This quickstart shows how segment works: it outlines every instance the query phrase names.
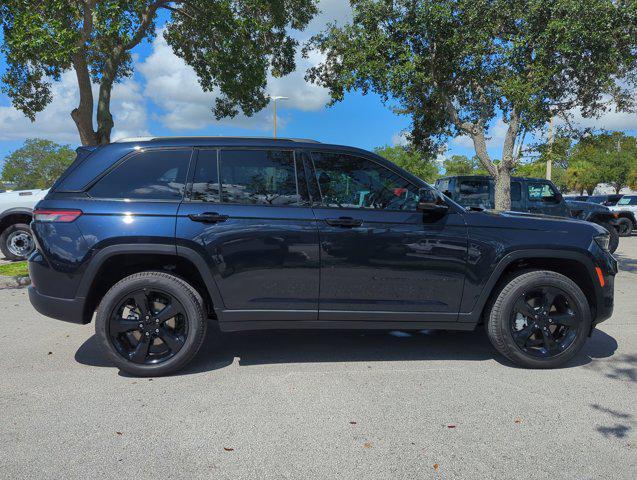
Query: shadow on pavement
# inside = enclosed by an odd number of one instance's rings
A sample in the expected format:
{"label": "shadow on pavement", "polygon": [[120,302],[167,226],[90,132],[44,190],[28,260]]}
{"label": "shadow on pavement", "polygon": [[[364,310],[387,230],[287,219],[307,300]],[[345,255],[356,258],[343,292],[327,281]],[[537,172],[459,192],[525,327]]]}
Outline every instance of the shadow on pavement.
{"label": "shadow on pavement", "polygon": [[622,254],[615,253],[614,255],[617,260],[619,264],[619,270],[633,273],[637,271],[637,259],[628,257]]}
{"label": "shadow on pavement", "polygon": [[[399,332],[346,332],[342,331],[298,332],[261,332],[221,333],[212,322],[209,327],[207,337],[200,351],[193,361],[176,375],[184,375],[215,370],[230,365],[238,357],[240,366],[293,363],[342,362],[369,362],[445,360],[483,361],[493,359],[506,366],[514,366],[497,353],[491,345],[481,327],[473,332],[443,331]],[[590,363],[593,359],[609,357],[615,352],[617,345],[616,339],[597,329],[578,355],[563,368],[569,368]],[[75,360],[82,364],[99,367],[114,367],[102,353],[96,339],[93,335],[76,351]]]}

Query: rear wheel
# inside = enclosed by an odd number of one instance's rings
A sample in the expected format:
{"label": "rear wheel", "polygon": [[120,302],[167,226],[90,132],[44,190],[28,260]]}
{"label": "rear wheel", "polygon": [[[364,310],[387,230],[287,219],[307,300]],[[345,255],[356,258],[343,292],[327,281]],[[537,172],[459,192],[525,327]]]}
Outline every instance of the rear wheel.
{"label": "rear wheel", "polygon": [[631,236],[633,228],[633,224],[631,220],[627,218],[619,218],[617,221],[617,227],[618,233],[620,237],[627,237]]}
{"label": "rear wheel", "polygon": [[106,294],[98,307],[96,319],[96,334],[107,356],[122,370],[137,376],[159,376],[172,373],[184,367],[197,353],[204,339],[206,330],[206,319],[202,298],[194,288],[179,278],[163,272],[143,272],[126,277],[111,288]]}
{"label": "rear wheel", "polygon": [[10,226],[5,229],[0,236],[0,249],[6,259],[15,261],[27,259],[34,249],[35,245],[31,231],[28,225],[19,223]]}
{"label": "rear wheel", "polygon": [[590,308],[582,291],[571,279],[553,271],[532,271],[520,275],[512,279],[497,295],[488,315],[487,332],[491,342],[499,352],[518,365],[528,368],[554,368],[562,365],[575,356],[584,344],[591,327],[591,317]]}

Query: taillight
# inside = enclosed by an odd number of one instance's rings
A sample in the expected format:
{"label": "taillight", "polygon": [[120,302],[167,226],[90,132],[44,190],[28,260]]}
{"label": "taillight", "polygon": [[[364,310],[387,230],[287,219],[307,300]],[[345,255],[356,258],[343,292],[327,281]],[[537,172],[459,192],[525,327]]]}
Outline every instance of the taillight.
{"label": "taillight", "polygon": [[46,222],[52,222],[69,223],[75,221],[78,217],[82,215],[82,210],[51,210],[41,209],[33,211],[33,217],[35,221]]}

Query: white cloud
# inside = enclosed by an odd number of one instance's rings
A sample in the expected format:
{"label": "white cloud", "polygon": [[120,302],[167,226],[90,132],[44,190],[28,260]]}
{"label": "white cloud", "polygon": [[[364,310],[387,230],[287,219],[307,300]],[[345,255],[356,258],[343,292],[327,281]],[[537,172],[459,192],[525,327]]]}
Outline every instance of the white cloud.
{"label": "white cloud", "polygon": [[404,131],[403,131],[395,133],[392,137],[392,142],[393,146],[404,146],[408,145],[408,141],[406,132]]}
{"label": "white cloud", "polygon": [[[614,131],[631,130],[637,130],[637,113],[623,112],[617,112],[613,104],[610,109],[598,118],[584,118],[581,114],[581,109],[576,109],[573,113],[573,125],[584,128],[590,128],[598,130],[602,129]],[[564,121],[558,120],[555,124],[562,125]]]}
{"label": "white cloud", "polygon": [[[152,101],[160,110],[157,119],[166,127],[174,131],[199,130],[216,126],[233,126],[261,130],[270,130],[273,121],[271,109],[266,109],[251,117],[240,115],[234,118],[216,120],[211,110],[218,92],[204,92],[193,69],[180,58],[175,55],[160,31],[153,42],[151,55],[137,65],[138,70],[145,79],[144,96]],[[269,77],[267,91],[272,95],[282,95],[290,98],[280,103],[280,112],[289,109],[307,111],[318,110],[324,107],[329,97],[326,89],[306,82],[303,77],[307,68],[318,63],[322,58],[317,54],[312,54],[307,60],[297,54],[297,70],[291,74],[282,78]],[[278,119],[283,128],[286,120],[279,112]]]}
{"label": "white cloud", "polygon": [[[29,137],[41,137],[59,142],[75,144],[79,143],[79,137],[74,123],[70,116],[70,112],[76,107],[79,101],[79,96],[76,77],[74,71],[67,71],[61,77],[60,81],[53,83],[52,88],[53,100],[45,109],[36,116],[35,122],[31,122],[23,113],[17,110],[12,106],[0,106],[0,140],[23,140]],[[116,128],[113,133],[113,139],[117,136],[134,136],[147,134],[147,118],[144,104],[139,94],[141,90],[139,84],[132,79],[126,79],[122,82],[117,84],[113,87],[111,107]],[[94,85],[93,90],[95,101],[97,103],[98,86]]]}

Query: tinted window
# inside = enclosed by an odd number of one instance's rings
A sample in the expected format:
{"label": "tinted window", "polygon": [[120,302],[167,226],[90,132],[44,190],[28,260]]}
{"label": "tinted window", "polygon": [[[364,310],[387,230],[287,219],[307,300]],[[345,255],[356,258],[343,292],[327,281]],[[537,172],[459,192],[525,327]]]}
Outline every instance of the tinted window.
{"label": "tinted window", "polygon": [[229,203],[277,205],[297,205],[301,202],[297,186],[296,175],[293,153],[289,151],[269,150],[222,150],[220,153],[219,166],[222,188],[222,203]]}
{"label": "tinted window", "polygon": [[510,193],[511,197],[511,201],[521,201],[521,186],[520,182],[511,182],[511,188]]}
{"label": "tinted window", "polygon": [[200,150],[198,153],[196,166],[193,178],[192,192],[191,197],[193,201],[214,202],[219,202],[219,189],[217,159],[217,150]]}
{"label": "tinted window", "polygon": [[365,159],[349,155],[334,153],[312,153],[318,185],[323,205],[330,207],[405,210],[415,211],[418,199],[418,189],[407,181],[387,168]]}
{"label": "tinted window", "polygon": [[159,150],[139,153],[126,160],[100,180],[91,189],[89,193],[92,197],[101,198],[153,200],[180,200],[183,194],[185,181],[191,154],[191,150]]}
{"label": "tinted window", "polygon": [[528,192],[529,200],[534,201],[558,202],[557,194],[550,184],[544,183],[528,183]]}
{"label": "tinted window", "polygon": [[485,179],[473,179],[471,180],[462,180],[459,184],[459,203],[465,206],[474,206],[484,208],[493,208],[493,203],[490,197],[490,190],[489,181]]}

